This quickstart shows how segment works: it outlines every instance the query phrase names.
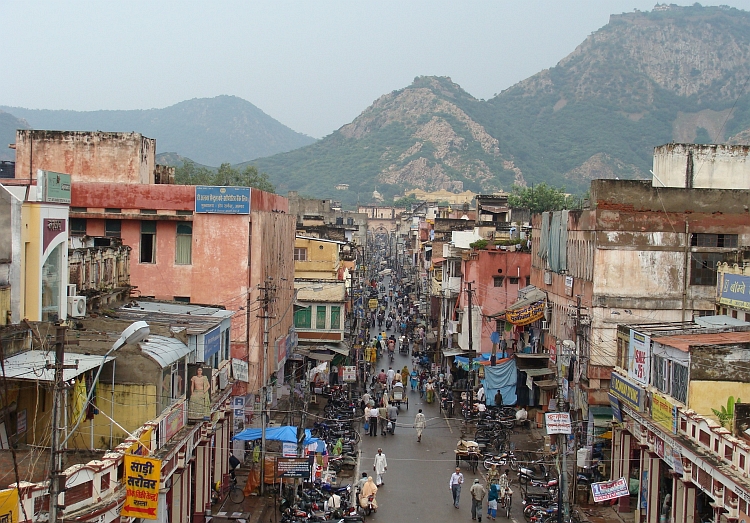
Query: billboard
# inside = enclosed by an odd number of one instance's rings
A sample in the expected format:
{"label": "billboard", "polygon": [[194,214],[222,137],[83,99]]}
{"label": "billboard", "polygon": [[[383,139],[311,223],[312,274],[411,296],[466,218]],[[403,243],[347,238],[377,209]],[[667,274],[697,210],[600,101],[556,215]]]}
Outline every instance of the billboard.
{"label": "billboard", "polygon": [[195,191],[195,213],[202,213],[231,214],[250,214],[250,187],[216,186],[196,186]]}
{"label": "billboard", "polygon": [[727,273],[720,273],[721,276],[718,281],[718,297],[721,304],[744,309],[750,310],[750,276]]}
{"label": "billboard", "polygon": [[628,376],[637,382],[642,385],[648,385],[649,381],[651,341],[649,335],[642,334],[632,329],[630,331]]}
{"label": "billboard", "polygon": [[71,200],[71,174],[60,173],[49,171],[37,170],[37,179],[42,187],[42,201],[46,202],[57,203],[70,204]]}
{"label": "billboard", "polygon": [[124,459],[124,472],[126,487],[126,499],[120,516],[147,519],[157,519],[159,488],[161,469],[161,460],[125,454]]}

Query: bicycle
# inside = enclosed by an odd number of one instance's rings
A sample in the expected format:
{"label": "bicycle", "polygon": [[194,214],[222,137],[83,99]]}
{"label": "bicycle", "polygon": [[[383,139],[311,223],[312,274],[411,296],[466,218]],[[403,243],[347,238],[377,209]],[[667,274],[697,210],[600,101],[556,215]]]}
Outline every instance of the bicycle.
{"label": "bicycle", "polygon": [[[236,477],[231,477],[227,495],[224,499],[224,503],[228,497],[234,504],[239,504],[243,502],[245,498],[244,489],[238,485]],[[220,481],[216,481],[213,486],[213,494],[214,502],[218,502],[221,497],[222,486]]]}

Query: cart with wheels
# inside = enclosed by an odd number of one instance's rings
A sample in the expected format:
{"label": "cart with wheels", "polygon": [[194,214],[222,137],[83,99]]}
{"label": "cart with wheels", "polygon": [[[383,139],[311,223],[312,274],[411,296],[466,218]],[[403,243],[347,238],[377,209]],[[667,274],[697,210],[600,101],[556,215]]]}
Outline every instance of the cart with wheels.
{"label": "cart with wheels", "polygon": [[464,451],[456,449],[454,450],[455,454],[455,463],[456,467],[459,467],[462,461],[466,462],[469,466],[472,473],[476,473],[477,471],[478,465],[481,459],[481,453],[477,451],[467,450]]}
{"label": "cart with wheels", "polygon": [[394,405],[400,410],[400,407],[403,403],[408,411],[408,397],[404,391],[403,383],[399,382],[396,382],[393,387],[390,394],[389,402]]}

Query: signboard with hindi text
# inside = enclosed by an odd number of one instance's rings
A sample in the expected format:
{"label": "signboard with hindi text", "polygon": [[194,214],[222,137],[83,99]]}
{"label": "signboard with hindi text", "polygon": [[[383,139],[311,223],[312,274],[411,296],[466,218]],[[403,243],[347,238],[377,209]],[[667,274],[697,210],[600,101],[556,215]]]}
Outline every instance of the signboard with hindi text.
{"label": "signboard with hindi text", "polygon": [[727,273],[719,273],[721,277],[718,280],[718,292],[719,302],[724,305],[750,310],[750,275],[742,275]]}
{"label": "signboard with hindi text", "polygon": [[19,495],[17,489],[6,489],[4,490],[0,490],[0,522],[15,523],[19,521]]}
{"label": "signboard with hindi text", "polygon": [[124,475],[126,490],[126,499],[122,509],[121,516],[126,517],[135,517],[145,519],[157,519],[159,488],[161,469],[161,460],[125,454],[124,459]]}
{"label": "signboard with hindi text", "polygon": [[628,481],[623,477],[616,480],[606,482],[592,483],[591,486],[593,498],[594,502],[600,502],[615,499],[620,497],[629,496]]}
{"label": "signboard with hindi text", "polygon": [[570,414],[566,412],[547,412],[545,415],[545,421],[546,431],[548,435],[555,434],[572,434],[572,427]]}
{"label": "signboard with hindi text", "polygon": [[515,310],[505,310],[506,322],[519,326],[525,326],[543,318],[544,317],[545,303],[543,300],[538,302]]}

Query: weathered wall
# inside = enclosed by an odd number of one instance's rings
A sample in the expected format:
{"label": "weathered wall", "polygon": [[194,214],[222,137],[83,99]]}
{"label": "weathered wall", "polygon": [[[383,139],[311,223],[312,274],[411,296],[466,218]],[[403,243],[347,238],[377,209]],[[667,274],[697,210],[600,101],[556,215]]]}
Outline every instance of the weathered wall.
{"label": "weathered wall", "polygon": [[652,181],[654,187],[686,187],[725,189],[750,189],[750,146],[715,144],[704,145],[696,144],[667,144],[654,148],[653,172],[656,176]]}
{"label": "weathered wall", "polygon": [[98,182],[113,182],[130,184],[141,183],[147,184],[154,183],[154,175],[156,142],[137,133],[119,133],[64,131],[18,130],[16,134],[16,179],[36,179],[36,170],[40,169],[71,174],[73,183],[81,181]]}
{"label": "weathered wall", "polygon": [[295,238],[294,243],[295,248],[304,248],[307,252],[307,259],[304,261],[294,261],[294,278],[322,279],[336,279],[339,266],[339,244],[327,241],[319,241],[302,238]]}
{"label": "weathered wall", "polygon": [[664,212],[690,213],[703,212],[711,213],[719,211],[725,213],[748,214],[749,189],[687,189],[679,187],[652,187],[650,181],[632,180],[592,180],[590,191],[590,200],[592,208],[607,209]]}
{"label": "weathered wall", "polygon": [[736,400],[739,398],[746,402],[750,395],[750,383],[735,381],[711,381],[695,380],[691,379],[688,394],[688,402],[687,407],[702,415],[718,420],[711,409],[721,410],[721,406],[726,407],[728,398],[732,395]]}

